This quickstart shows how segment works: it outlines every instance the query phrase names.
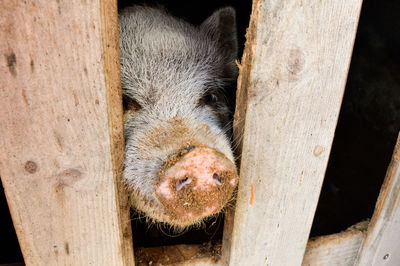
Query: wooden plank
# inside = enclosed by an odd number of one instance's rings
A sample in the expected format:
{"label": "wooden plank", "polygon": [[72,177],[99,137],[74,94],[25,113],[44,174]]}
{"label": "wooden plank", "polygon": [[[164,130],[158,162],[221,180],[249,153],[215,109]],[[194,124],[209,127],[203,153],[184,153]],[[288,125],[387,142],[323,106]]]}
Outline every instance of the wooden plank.
{"label": "wooden plank", "polygon": [[317,237],[308,241],[302,264],[304,266],[353,266],[362,241],[365,236],[365,232],[368,225],[368,221],[359,223],[340,233],[330,235]]}
{"label": "wooden plank", "polygon": [[124,150],[125,146],[124,137],[123,117],[122,94],[120,70],[119,26],[118,19],[117,0],[100,0],[101,38],[103,62],[105,80],[108,120],[108,125],[111,139],[110,148],[112,164],[112,173],[116,198],[116,208],[118,231],[119,235],[122,260],[125,265],[134,265],[134,260],[132,232],[130,213],[130,205],[127,192],[124,185],[121,181],[124,167]]}
{"label": "wooden plank", "polygon": [[[324,236],[316,237],[308,242],[302,266],[351,266],[354,262],[361,243],[364,237],[368,222],[361,222],[340,233]],[[176,265],[223,265],[223,261],[220,259],[221,255],[221,245],[217,244],[213,245],[209,243],[200,245],[177,245],[147,248],[138,248],[136,251],[136,260],[137,266],[154,265]]]}
{"label": "wooden plank", "polygon": [[363,242],[355,265],[400,265],[400,209],[399,205],[400,199],[400,134],[399,134],[390,165],[389,165],[384,182],[379,195],[374,213],[367,231],[366,239]]}
{"label": "wooden plank", "polygon": [[250,24],[247,34],[247,41],[238,80],[237,107],[234,124],[236,139],[243,139],[240,173],[240,181],[234,219],[227,218],[222,254],[225,264],[238,265],[301,265],[329,155],[345,84],[361,6],[361,0],[318,1],[314,0],[301,1],[291,0],[254,0]]}
{"label": "wooden plank", "polygon": [[136,266],[161,265],[165,266],[170,265],[198,265],[196,266],[205,265],[221,265],[220,261],[221,251],[221,244],[217,244],[213,245],[210,243],[206,243],[201,245],[175,245],[158,247],[146,248],[138,248],[135,253],[136,257]]}
{"label": "wooden plank", "polygon": [[123,132],[121,94],[119,72],[119,55],[117,9],[116,0],[82,1],[75,0],[67,1],[18,1],[6,0],[0,2],[2,13],[0,20],[0,49],[1,53],[0,72],[0,174],[26,265],[134,265],[127,196],[119,192],[120,176],[123,163]]}

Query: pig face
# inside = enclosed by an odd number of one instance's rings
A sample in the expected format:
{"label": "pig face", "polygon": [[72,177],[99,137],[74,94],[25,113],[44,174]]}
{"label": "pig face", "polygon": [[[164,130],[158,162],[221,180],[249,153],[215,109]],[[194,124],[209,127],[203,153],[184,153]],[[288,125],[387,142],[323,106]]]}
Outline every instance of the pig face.
{"label": "pig face", "polygon": [[175,18],[161,10],[148,7],[135,6],[123,10],[119,17],[121,60],[121,72],[125,112],[124,116],[126,145],[125,158],[124,181],[129,191],[132,206],[155,221],[163,222],[180,227],[191,225],[219,212],[230,198],[238,182],[238,178],[228,135],[230,114],[225,101],[224,88],[233,84],[237,75],[235,60],[237,52],[235,13],[231,7],[219,10],[197,27]]}

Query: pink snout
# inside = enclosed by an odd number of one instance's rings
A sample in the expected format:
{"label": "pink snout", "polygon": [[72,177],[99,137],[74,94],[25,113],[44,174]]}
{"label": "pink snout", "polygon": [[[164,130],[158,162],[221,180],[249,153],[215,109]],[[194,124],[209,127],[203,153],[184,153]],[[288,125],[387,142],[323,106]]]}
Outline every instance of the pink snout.
{"label": "pink snout", "polygon": [[206,146],[198,147],[191,146],[182,150],[173,156],[169,157],[160,171],[160,182],[156,188],[156,194],[159,200],[163,205],[167,214],[174,224],[184,226],[202,218],[219,212],[226,202],[230,199],[238,181],[235,165],[223,154]]}

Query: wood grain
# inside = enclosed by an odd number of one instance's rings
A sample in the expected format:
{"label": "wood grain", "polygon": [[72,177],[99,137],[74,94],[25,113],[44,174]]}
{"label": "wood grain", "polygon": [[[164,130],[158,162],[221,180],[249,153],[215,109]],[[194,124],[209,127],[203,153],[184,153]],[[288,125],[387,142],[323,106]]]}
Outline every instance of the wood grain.
{"label": "wood grain", "polygon": [[[368,222],[366,221],[354,225],[345,231],[335,234],[313,238],[308,242],[302,266],[351,266],[354,262],[361,243],[364,237]],[[157,247],[145,248],[138,248],[136,251],[136,262],[138,266],[153,265],[176,265],[224,265],[223,261],[220,259],[221,253],[221,248],[220,244],[213,245],[209,243],[200,245],[178,245]]]}
{"label": "wood grain", "polygon": [[221,265],[219,259],[220,259],[221,245],[213,245],[210,243],[206,243],[201,245],[175,245],[158,247],[144,248],[138,248],[135,253],[136,255],[136,266],[158,265],[162,266],[172,265],[176,266],[181,265]]}
{"label": "wood grain", "polygon": [[362,241],[365,236],[365,232],[369,222],[361,222],[340,233],[330,235],[317,237],[309,240],[307,245],[302,264],[302,266],[353,266]]}
{"label": "wood grain", "polygon": [[400,209],[399,205],[400,199],[400,133],[399,135],[394,150],[391,162],[388,168],[385,179],[380,192],[372,219],[367,231],[367,234],[363,242],[359,253],[355,265],[400,265]]}
{"label": "wood grain", "polygon": [[[238,82],[237,105],[234,124],[235,139],[242,140],[241,151],[240,181],[234,219],[228,217],[225,227],[222,255],[225,264],[236,265],[301,265],[329,155],[347,76],[362,0],[318,1],[314,0],[300,1],[254,0],[250,26],[247,32],[247,39]],[[251,200],[252,190],[255,197]]]}
{"label": "wood grain", "polygon": [[91,1],[17,1],[5,0],[0,3],[2,14],[0,18],[0,55],[0,174],[26,265],[134,265],[126,196],[119,191],[123,153],[123,134],[119,66],[117,9],[115,0]]}

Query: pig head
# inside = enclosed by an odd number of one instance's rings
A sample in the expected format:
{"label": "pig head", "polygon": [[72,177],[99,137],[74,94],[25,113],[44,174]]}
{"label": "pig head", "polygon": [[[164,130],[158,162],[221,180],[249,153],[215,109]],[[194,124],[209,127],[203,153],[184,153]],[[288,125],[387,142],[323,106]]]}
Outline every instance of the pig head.
{"label": "pig head", "polygon": [[126,139],[124,181],[130,193],[130,200],[133,207],[155,221],[167,223],[173,226],[182,227],[198,223],[204,219],[219,212],[230,199],[238,181],[237,172],[228,134],[230,126],[230,114],[224,93],[225,88],[235,83],[237,75],[237,68],[234,62],[237,54],[235,11],[229,7],[218,10],[199,26],[195,26],[171,16],[162,10],[149,7],[133,6],[123,10],[119,17],[121,60],[121,75],[125,108],[124,118]]}

